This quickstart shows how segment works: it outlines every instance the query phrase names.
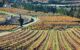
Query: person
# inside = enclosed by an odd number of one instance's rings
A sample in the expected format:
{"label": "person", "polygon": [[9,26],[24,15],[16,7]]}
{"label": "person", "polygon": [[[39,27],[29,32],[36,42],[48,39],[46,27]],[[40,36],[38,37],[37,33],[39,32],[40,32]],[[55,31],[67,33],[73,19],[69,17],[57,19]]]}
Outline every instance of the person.
{"label": "person", "polygon": [[19,22],[21,27],[23,27],[23,24],[24,20],[21,16],[21,13],[20,15]]}

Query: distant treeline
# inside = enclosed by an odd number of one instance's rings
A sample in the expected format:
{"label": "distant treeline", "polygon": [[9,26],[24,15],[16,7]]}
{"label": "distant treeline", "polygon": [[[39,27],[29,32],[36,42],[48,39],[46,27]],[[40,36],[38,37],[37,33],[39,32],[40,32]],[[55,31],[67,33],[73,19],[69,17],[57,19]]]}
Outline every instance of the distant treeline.
{"label": "distant treeline", "polygon": [[22,3],[18,4],[14,4],[13,7],[18,7],[16,8],[20,7],[25,9],[30,10],[37,12],[38,11],[47,12],[51,12],[55,13],[56,11],[56,7],[43,6],[43,4],[37,4],[25,3],[20,4]]}
{"label": "distant treeline", "polygon": [[0,3],[0,7],[3,7],[4,4],[1,2]]}
{"label": "distant treeline", "polygon": [[61,7],[53,6],[45,6],[49,4],[39,4],[27,3],[17,3],[19,4],[15,3],[13,6],[13,7],[26,9],[28,10],[35,11],[35,12],[39,11],[47,13],[50,12],[54,14],[54,13],[58,13],[58,14],[71,16],[80,17],[80,7],[75,7],[77,6],[73,7],[74,6],[69,7],[65,6]]}

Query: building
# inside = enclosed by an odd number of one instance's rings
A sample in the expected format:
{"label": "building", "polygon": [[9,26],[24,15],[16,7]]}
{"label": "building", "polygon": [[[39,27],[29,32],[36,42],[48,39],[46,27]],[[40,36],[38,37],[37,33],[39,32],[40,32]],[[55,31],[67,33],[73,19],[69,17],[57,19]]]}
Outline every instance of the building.
{"label": "building", "polygon": [[33,2],[33,0],[22,0],[22,2],[28,3],[29,2]]}
{"label": "building", "polygon": [[12,5],[18,0],[0,0],[1,3],[3,3],[3,7],[9,7],[10,9],[11,5]]}
{"label": "building", "polygon": [[44,3],[48,3],[48,0],[33,0],[33,2],[39,2]]}
{"label": "building", "polygon": [[20,0],[18,1],[28,3],[31,2],[37,2],[48,3],[48,0]]}

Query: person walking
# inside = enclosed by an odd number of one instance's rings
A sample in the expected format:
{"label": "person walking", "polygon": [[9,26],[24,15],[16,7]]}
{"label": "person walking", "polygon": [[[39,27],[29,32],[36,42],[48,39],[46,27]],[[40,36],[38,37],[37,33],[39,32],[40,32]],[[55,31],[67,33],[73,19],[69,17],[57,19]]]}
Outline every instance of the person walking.
{"label": "person walking", "polygon": [[21,16],[21,15],[20,13],[19,23],[22,28],[23,26],[24,20]]}

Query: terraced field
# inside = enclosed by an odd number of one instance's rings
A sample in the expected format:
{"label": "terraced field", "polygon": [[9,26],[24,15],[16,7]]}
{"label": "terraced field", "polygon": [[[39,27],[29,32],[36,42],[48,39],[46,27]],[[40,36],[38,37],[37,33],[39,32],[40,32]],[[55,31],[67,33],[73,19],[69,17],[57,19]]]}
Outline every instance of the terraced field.
{"label": "terraced field", "polygon": [[0,11],[4,11],[12,13],[21,14],[30,16],[34,15],[32,16],[52,16],[53,14],[54,13],[49,13],[39,12],[31,11],[18,8],[0,8]]}
{"label": "terraced field", "polygon": [[59,28],[57,29],[61,28],[59,29],[64,28],[67,26],[79,26],[80,25],[79,20],[80,22],[80,19],[78,18],[67,16],[38,16],[40,17],[36,17],[40,19],[37,23],[33,24],[28,27],[30,29],[44,29],[42,30],[46,29],[50,29]]}
{"label": "terraced field", "polygon": [[6,31],[4,30],[8,31],[6,30],[11,30],[17,27],[17,25],[1,25],[3,23],[5,23],[6,19],[4,16],[6,15],[0,15],[0,26],[0,31]]}
{"label": "terraced field", "polygon": [[54,29],[52,30],[31,30],[27,29],[19,31],[6,35],[0,37],[0,50],[80,50],[80,28],[70,28],[63,31],[55,30]]}
{"label": "terraced field", "polygon": [[[32,24],[29,26],[14,32],[8,34],[3,36],[0,36],[0,50],[80,50],[80,27],[76,26],[78,27],[72,27],[70,28],[66,27],[66,29],[63,27],[68,26],[75,25],[79,25],[80,23],[76,21],[80,21],[80,19],[72,17],[66,16],[48,16],[46,17],[37,17],[41,20],[38,20],[36,23]],[[0,26],[0,29],[5,28],[2,30],[12,28],[12,25],[11,27],[9,26],[5,27],[7,26],[2,27],[4,26]],[[59,29],[64,29],[62,30],[57,30]],[[9,10],[4,10],[7,11]],[[56,28],[58,29],[55,29]]]}
{"label": "terraced field", "polygon": [[18,27],[16,26],[18,25],[0,25],[0,31],[7,31],[12,30]]}
{"label": "terraced field", "polygon": [[4,15],[0,15],[0,22],[3,21],[7,20],[6,19],[5,20]]}
{"label": "terraced field", "polygon": [[39,16],[39,20],[40,18],[43,22],[44,21],[48,22],[46,21],[53,22],[71,22],[76,21],[80,21],[80,19],[74,17],[68,16]]}

